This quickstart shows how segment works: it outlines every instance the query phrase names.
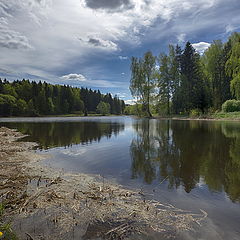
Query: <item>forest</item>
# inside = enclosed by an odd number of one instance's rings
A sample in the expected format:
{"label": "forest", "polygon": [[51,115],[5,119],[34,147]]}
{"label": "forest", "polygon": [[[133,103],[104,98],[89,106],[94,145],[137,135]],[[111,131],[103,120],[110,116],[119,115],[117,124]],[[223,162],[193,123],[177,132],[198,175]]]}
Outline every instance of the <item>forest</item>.
{"label": "forest", "polygon": [[132,95],[135,100],[135,105],[126,107],[126,113],[142,115],[151,117],[152,114],[165,115],[197,115],[221,111],[229,112],[240,111],[240,33],[234,32],[225,43],[219,40],[215,40],[201,55],[196,51],[190,42],[187,42],[184,49],[177,45],[169,45],[169,49],[168,54],[162,53],[157,57],[153,56],[151,51],[146,52],[142,58],[132,57],[131,64],[131,71],[130,90]]}
{"label": "forest", "polygon": [[55,85],[40,81],[38,82],[26,80],[9,82],[10,81],[0,79],[0,116],[32,116],[55,115],[72,114],[85,115],[98,113],[102,115],[111,114],[116,114],[118,115],[123,113],[126,104],[116,96],[112,97],[111,93],[103,94],[98,90],[98,91],[86,88],[79,88],[63,85]]}

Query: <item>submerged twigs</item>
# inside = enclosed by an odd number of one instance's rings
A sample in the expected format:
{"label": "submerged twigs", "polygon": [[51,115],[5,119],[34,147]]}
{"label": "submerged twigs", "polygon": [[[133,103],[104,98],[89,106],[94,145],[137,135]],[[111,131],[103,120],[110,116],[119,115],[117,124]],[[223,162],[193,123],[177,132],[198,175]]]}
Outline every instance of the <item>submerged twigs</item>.
{"label": "submerged twigs", "polygon": [[43,190],[39,190],[34,194],[26,200],[22,206],[19,211],[21,213],[23,211],[24,207],[25,207],[32,201],[36,200],[39,196],[45,192],[44,188]]}
{"label": "submerged twigs", "polygon": [[160,185],[169,177],[167,176],[158,184]]}
{"label": "submerged twigs", "polygon": [[29,240],[34,240],[34,239],[29,233],[25,233],[27,236]]}

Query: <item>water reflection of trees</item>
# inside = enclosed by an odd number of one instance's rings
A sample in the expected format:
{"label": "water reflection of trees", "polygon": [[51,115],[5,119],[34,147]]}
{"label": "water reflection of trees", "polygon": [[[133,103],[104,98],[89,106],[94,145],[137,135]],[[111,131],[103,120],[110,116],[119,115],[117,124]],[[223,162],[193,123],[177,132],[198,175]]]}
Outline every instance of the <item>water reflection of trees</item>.
{"label": "water reflection of trees", "polygon": [[157,156],[156,153],[156,149],[154,146],[154,140],[151,134],[150,129],[150,125],[149,121],[142,121],[140,125],[139,123],[136,123],[135,127],[138,134],[136,138],[132,141],[130,148],[130,152],[132,159],[132,177],[135,178],[139,175],[143,176],[144,180],[148,183],[152,182],[156,175],[156,171],[154,165],[154,161]]}
{"label": "water reflection of trees", "polygon": [[238,123],[226,124],[226,123],[222,125],[222,130],[224,134],[227,138],[232,139],[230,146],[229,154],[230,156],[230,161],[226,162],[225,167],[225,190],[230,196],[232,200],[235,200],[240,201],[240,149],[240,126]]}
{"label": "water reflection of trees", "polygon": [[137,122],[134,127],[137,133],[136,137],[133,139],[130,150],[132,159],[132,178],[143,177],[146,182],[150,183],[154,180],[161,180],[168,177],[170,188],[178,188],[181,184],[186,192],[190,192],[196,185],[205,182],[210,190],[215,191],[225,191],[233,201],[240,201],[240,125],[231,123],[188,121],[161,121],[145,119]]}
{"label": "water reflection of trees", "polygon": [[118,136],[119,132],[124,130],[124,124],[119,123],[95,122],[56,122],[26,123],[22,123],[5,123],[4,125],[11,128],[16,128],[23,133],[29,135],[25,140],[38,142],[41,148],[45,149],[55,147],[68,147],[75,144],[86,144],[101,140],[102,137],[110,138],[113,136]]}

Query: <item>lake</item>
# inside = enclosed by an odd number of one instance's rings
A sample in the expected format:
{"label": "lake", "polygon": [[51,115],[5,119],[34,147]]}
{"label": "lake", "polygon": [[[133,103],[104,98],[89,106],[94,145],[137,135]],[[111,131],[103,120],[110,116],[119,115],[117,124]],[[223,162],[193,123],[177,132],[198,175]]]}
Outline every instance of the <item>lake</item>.
{"label": "lake", "polygon": [[35,150],[41,154],[47,154],[47,159],[42,163],[55,168],[60,168],[67,171],[102,175],[108,181],[112,180],[129,188],[138,189],[146,194],[150,198],[171,204],[182,209],[198,213],[200,208],[208,213],[208,222],[201,233],[197,233],[199,239],[227,240],[240,239],[240,129],[240,122],[214,121],[190,121],[172,120],[140,119],[129,117],[88,117],[56,118],[0,118],[0,126],[4,126],[17,129],[21,132],[30,135],[23,140],[38,142],[39,147]]}

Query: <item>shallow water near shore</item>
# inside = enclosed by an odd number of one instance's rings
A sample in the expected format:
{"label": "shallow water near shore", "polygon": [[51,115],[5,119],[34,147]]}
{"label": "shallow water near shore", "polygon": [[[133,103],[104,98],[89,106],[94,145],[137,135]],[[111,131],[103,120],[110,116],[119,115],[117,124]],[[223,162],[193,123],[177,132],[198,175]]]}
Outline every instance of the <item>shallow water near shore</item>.
{"label": "shallow water near shore", "polygon": [[197,212],[201,209],[208,213],[208,224],[195,239],[240,239],[240,233],[239,229],[240,215],[240,122],[198,121],[188,121],[145,119],[138,119],[127,117],[99,117],[79,118],[16,118],[0,119],[0,125],[17,129],[28,136],[22,140],[27,141],[33,141],[38,143],[37,152],[50,156],[42,163],[48,166],[59,168],[66,171],[95,174],[100,174],[104,181],[113,180],[129,188],[138,189],[151,198],[170,204],[182,209]]}

